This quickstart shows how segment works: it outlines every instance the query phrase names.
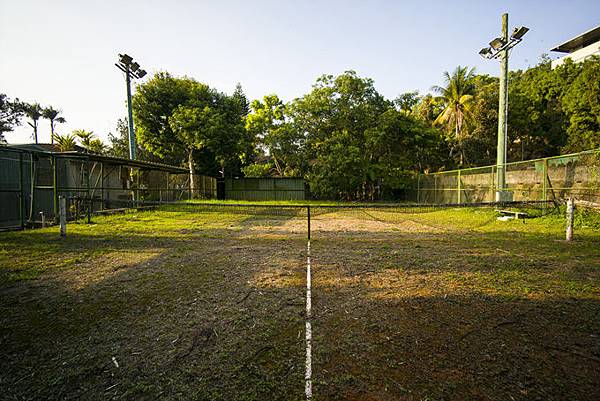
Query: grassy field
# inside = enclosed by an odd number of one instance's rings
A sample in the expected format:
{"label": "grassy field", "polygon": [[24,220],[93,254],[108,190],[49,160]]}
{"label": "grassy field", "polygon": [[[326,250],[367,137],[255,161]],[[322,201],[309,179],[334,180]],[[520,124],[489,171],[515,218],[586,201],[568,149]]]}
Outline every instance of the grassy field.
{"label": "grassy field", "polygon": [[[67,239],[59,239],[55,228],[0,234],[0,398],[20,400],[62,399],[301,400],[304,396],[306,218],[299,211],[266,214],[214,208],[165,206],[158,210],[94,218],[94,224],[69,224]],[[532,220],[499,222],[493,209],[451,209],[420,213],[387,212],[383,210],[320,210],[315,207],[312,222],[313,305],[313,368],[314,400],[600,400],[600,232],[597,216],[578,216],[575,243],[564,243],[563,220],[558,213]]]}

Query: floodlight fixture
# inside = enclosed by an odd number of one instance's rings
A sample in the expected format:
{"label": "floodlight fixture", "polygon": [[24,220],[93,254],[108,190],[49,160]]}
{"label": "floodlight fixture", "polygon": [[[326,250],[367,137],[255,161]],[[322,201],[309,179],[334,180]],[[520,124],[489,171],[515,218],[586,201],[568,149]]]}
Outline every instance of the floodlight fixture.
{"label": "floodlight fixture", "polygon": [[505,44],[504,40],[501,38],[498,37],[494,39],[489,43],[491,47],[495,50],[498,50],[502,48]]}
{"label": "floodlight fixture", "polygon": [[142,78],[148,73],[145,70],[141,69],[140,70],[136,72],[138,73],[137,74],[138,78]]}
{"label": "floodlight fixture", "polygon": [[522,27],[515,28],[512,33],[511,35],[511,39],[517,40],[521,40],[521,39],[529,30],[530,29],[524,26],[520,26]]}
{"label": "floodlight fixture", "polygon": [[132,63],[133,59],[132,57],[126,54],[119,54],[119,62],[127,65]]}
{"label": "floodlight fixture", "polygon": [[484,47],[486,48],[482,48],[479,52],[480,55],[485,58],[490,58],[492,53],[492,52],[489,47]]}
{"label": "floodlight fixture", "polygon": [[130,65],[130,69],[134,72],[136,72],[140,67],[139,63],[135,62],[134,62]]}

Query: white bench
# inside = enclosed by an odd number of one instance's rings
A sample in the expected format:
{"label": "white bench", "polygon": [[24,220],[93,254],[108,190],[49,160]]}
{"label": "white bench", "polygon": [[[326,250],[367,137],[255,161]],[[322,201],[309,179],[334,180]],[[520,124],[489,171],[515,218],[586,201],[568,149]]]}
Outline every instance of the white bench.
{"label": "white bench", "polygon": [[505,221],[511,219],[524,219],[530,216],[525,212],[514,211],[508,210],[496,210],[496,212],[501,214],[502,216],[497,218],[499,219],[497,220]]}

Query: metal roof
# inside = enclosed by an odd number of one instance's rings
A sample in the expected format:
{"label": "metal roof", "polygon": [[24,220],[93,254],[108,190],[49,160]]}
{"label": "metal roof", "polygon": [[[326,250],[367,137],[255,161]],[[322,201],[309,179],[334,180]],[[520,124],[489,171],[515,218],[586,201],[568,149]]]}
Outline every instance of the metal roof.
{"label": "metal roof", "polygon": [[555,47],[551,51],[557,52],[570,53],[594,43],[600,41],[600,26],[597,26]]}
{"label": "metal roof", "polygon": [[188,173],[189,171],[185,168],[154,162],[127,159],[118,157],[108,156],[91,153],[86,153],[78,151],[72,151],[62,152],[49,150],[55,148],[55,145],[47,144],[30,144],[14,145],[3,145],[6,149],[19,151],[23,151],[35,153],[40,153],[55,156],[74,159],[84,159],[109,163],[149,170],[155,170],[173,173]]}

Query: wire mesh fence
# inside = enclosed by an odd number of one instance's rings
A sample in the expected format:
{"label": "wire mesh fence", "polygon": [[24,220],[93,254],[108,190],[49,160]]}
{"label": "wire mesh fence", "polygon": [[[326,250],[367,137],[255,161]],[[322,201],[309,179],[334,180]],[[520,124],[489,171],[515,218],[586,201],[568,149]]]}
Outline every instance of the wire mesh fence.
{"label": "wire mesh fence", "polygon": [[[575,154],[510,163],[503,166],[506,173],[506,190],[510,192],[514,201],[563,201],[571,195],[581,201],[600,204],[600,160],[599,151],[589,151]],[[497,189],[497,166],[487,166],[429,174],[422,174],[418,176],[409,197],[413,201],[420,203],[465,203],[494,202]]]}
{"label": "wire mesh fence", "polygon": [[[287,205],[267,204],[233,203],[209,203],[191,202],[173,203],[166,205],[160,205],[159,210],[168,212],[208,214],[218,216],[235,215],[240,216],[243,221],[250,221],[263,227],[275,226],[293,233],[303,233],[309,240],[316,233],[344,232],[349,233],[381,229],[393,230],[393,225],[405,221],[409,215],[437,212],[452,209],[464,209],[470,211],[492,211],[522,218],[534,218],[557,212],[558,208],[554,202],[548,201],[514,201],[512,202],[487,202],[452,204],[343,204],[331,205],[309,204],[291,204]],[[379,224],[379,227],[361,226],[362,223]]]}

